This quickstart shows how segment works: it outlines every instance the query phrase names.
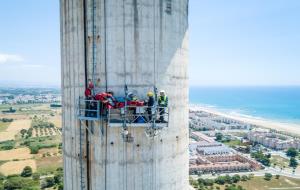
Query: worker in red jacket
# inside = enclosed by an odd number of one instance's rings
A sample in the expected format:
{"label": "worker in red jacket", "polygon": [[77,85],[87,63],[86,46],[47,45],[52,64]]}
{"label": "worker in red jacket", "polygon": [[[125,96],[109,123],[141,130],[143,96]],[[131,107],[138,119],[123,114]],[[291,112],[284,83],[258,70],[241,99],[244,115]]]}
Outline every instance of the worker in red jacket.
{"label": "worker in red jacket", "polygon": [[93,94],[94,85],[92,81],[91,80],[90,78],[88,81],[88,86],[85,91],[85,95],[86,99],[93,99],[92,93]]}
{"label": "worker in red jacket", "polygon": [[88,117],[95,117],[96,115],[96,111],[92,111],[90,110],[95,110],[97,109],[96,106],[92,100],[93,100],[93,91],[94,87],[93,83],[91,79],[88,80],[88,85],[85,91],[85,97],[87,101],[86,102],[86,110],[87,108],[86,115]]}
{"label": "worker in red jacket", "polygon": [[103,93],[99,93],[94,96],[94,99],[97,100],[101,101],[106,108],[109,109],[114,107],[115,106],[116,100],[113,95],[113,92],[101,92]]}

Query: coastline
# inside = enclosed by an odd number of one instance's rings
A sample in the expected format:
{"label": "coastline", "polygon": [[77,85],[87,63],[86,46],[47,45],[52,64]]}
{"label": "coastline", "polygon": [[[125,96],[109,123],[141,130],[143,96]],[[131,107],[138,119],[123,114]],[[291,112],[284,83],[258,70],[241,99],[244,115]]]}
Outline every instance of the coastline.
{"label": "coastline", "polygon": [[213,114],[232,119],[250,124],[256,125],[259,127],[265,128],[272,129],[279,131],[285,132],[291,135],[300,136],[300,124],[286,123],[275,121],[265,119],[261,118],[250,117],[239,115],[232,114],[224,112],[221,111],[213,108],[201,106],[202,105],[190,105],[191,108],[203,111],[209,113]]}

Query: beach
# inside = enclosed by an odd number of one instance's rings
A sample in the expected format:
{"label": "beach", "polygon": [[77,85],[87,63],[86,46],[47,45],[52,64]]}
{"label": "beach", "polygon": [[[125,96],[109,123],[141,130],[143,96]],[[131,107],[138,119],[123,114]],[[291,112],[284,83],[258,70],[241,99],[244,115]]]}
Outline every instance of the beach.
{"label": "beach", "polygon": [[275,121],[273,121],[265,119],[257,118],[244,115],[223,112],[219,110],[213,108],[195,105],[192,105],[191,108],[199,110],[216,115],[217,115],[228,118],[243,122],[250,124],[255,125],[259,127],[271,129],[288,133],[291,135],[300,136],[300,124],[287,123]]}

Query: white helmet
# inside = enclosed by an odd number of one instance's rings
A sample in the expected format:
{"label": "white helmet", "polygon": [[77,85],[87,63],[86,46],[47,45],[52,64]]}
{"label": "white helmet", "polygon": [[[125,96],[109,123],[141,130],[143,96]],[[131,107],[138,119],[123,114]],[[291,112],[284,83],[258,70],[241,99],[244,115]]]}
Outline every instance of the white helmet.
{"label": "white helmet", "polygon": [[165,90],[161,90],[160,93],[164,93],[165,95]]}

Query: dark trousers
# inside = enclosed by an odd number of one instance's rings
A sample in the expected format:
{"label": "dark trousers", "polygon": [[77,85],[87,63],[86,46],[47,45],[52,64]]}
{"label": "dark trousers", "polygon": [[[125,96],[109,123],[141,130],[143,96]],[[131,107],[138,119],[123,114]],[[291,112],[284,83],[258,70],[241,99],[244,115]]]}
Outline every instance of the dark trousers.
{"label": "dark trousers", "polygon": [[165,122],[164,118],[165,112],[165,108],[159,108],[160,122]]}
{"label": "dark trousers", "polygon": [[151,121],[152,121],[152,108],[150,107],[147,108],[148,120]]}

